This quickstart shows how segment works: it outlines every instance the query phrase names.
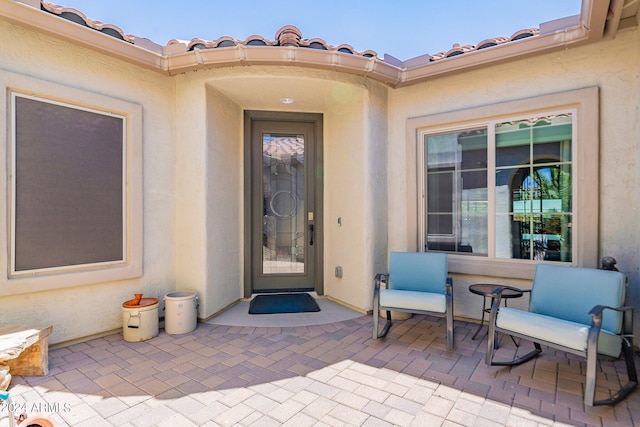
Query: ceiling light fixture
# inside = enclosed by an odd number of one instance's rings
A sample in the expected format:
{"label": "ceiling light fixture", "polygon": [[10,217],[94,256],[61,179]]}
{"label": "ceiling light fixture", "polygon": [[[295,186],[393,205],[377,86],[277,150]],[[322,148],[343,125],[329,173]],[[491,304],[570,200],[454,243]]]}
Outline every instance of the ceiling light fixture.
{"label": "ceiling light fixture", "polygon": [[293,98],[289,98],[285,97],[280,99],[280,102],[284,104],[290,104],[294,103],[294,99]]}

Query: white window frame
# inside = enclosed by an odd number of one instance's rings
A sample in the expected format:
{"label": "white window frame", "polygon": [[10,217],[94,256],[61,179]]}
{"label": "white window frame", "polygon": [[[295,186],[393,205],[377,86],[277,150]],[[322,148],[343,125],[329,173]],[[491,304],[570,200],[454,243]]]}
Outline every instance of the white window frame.
{"label": "white window frame", "polygon": [[[5,279],[0,279],[0,296],[20,294],[136,278],[143,275],[143,242],[142,105],[95,93],[0,70],[0,96],[6,100],[0,107],[0,126],[6,129],[6,150],[0,150],[0,163],[3,159],[7,169],[5,181],[0,183],[0,197],[6,200],[6,214],[0,214],[0,239],[4,238],[6,243],[0,247],[0,268],[5,268]],[[69,107],[123,118],[123,259],[110,262],[65,266],[17,272],[14,265],[15,207],[15,123],[13,100],[15,95]]]}
{"label": "white window frame", "polygon": [[495,258],[495,251],[495,202],[495,157],[495,147],[491,141],[495,141],[495,123],[564,112],[571,112],[573,118],[572,137],[572,180],[573,184],[572,225],[572,261],[569,265],[598,268],[598,201],[599,139],[598,88],[586,88],[566,92],[544,95],[537,97],[408,119],[407,170],[409,174],[408,203],[408,235],[416,236],[416,246],[408,250],[424,251],[426,235],[424,148],[424,139],[427,134],[451,132],[486,126],[488,135],[488,203],[489,227],[488,234],[489,256],[470,256],[466,254],[449,253],[449,270],[453,273],[531,279],[539,261]]}

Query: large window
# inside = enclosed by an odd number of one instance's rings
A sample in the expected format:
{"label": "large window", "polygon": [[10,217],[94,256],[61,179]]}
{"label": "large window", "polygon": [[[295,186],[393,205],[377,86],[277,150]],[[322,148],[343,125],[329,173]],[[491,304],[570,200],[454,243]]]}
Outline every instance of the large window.
{"label": "large window", "polygon": [[142,239],[143,235],[142,186],[142,107],[138,104],[103,95],[11,73],[0,71],[0,95],[7,100],[0,109],[0,125],[6,124],[9,131],[6,149],[0,156],[8,168],[0,193],[6,200],[6,215],[0,215],[0,239],[7,240],[0,253],[0,267],[6,268],[5,280],[0,282],[0,295],[10,295],[141,277],[142,271]]}
{"label": "large window", "polygon": [[[571,150],[573,113],[567,112],[556,115],[541,116],[509,121],[498,121],[470,129],[440,133],[425,133],[424,138],[424,149],[426,205],[425,249],[499,258],[560,261],[571,262],[572,246],[571,229],[572,219]],[[495,184],[488,188],[489,174],[493,175]],[[489,151],[495,154],[491,162],[488,157]],[[493,207],[489,207],[489,197],[493,202]],[[489,235],[496,237],[490,243]]]}
{"label": "large window", "polygon": [[415,132],[416,172],[416,227],[418,250],[446,252],[452,255],[450,265],[453,272],[499,275],[506,277],[528,277],[538,261],[597,267],[598,166],[597,133],[597,89],[582,90],[409,120],[410,128]]}
{"label": "large window", "polygon": [[12,275],[27,274],[77,266],[124,263],[126,259],[125,236],[126,199],[123,198],[124,184],[125,117],[51,101],[46,99],[13,93],[12,102],[14,121],[14,169],[12,215]]}

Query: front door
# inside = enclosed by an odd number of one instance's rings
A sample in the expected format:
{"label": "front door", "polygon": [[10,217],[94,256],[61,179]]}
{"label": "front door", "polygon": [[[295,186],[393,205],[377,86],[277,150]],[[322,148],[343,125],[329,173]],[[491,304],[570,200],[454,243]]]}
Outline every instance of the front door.
{"label": "front door", "polygon": [[245,165],[249,167],[244,178],[250,189],[245,199],[248,207],[246,225],[248,229],[246,244],[250,250],[245,253],[245,265],[251,267],[245,276],[250,279],[245,285],[245,297],[252,293],[292,291],[315,291],[322,295],[321,167],[321,116],[315,114],[253,112],[246,113],[248,139]]}

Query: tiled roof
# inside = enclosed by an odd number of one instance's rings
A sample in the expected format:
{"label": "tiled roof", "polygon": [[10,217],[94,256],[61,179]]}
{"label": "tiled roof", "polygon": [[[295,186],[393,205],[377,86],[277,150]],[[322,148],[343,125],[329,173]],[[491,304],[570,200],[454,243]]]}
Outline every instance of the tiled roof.
{"label": "tiled roof", "polygon": [[[197,49],[201,50],[240,46],[286,46],[339,52],[369,58],[374,57],[378,58],[378,54],[374,50],[357,51],[351,46],[347,44],[342,44],[335,46],[329,45],[321,38],[304,39],[300,30],[292,25],[287,25],[278,30],[273,41],[261,35],[253,35],[241,41],[228,36],[224,36],[212,41],[194,38],[188,42],[174,39],[169,41],[166,46],[171,53],[189,52]],[[43,0],[40,9],[60,17],[103,33],[128,43],[137,44],[138,37],[126,34],[117,26],[90,19],[77,9],[60,6]],[[476,45],[469,45],[461,46],[456,43],[449,50],[419,57],[422,62],[432,62],[472,52],[538,35],[540,31],[536,28],[531,28],[518,31],[510,37],[498,37],[484,40]],[[383,60],[401,68],[405,63],[389,55],[385,55]],[[187,46],[183,50],[182,46]]]}
{"label": "tiled roof", "polygon": [[455,56],[474,51],[476,51],[495,46],[535,36],[539,34],[538,28],[522,29],[518,31],[509,38],[501,37],[486,39],[475,45],[469,45],[461,46],[457,43],[453,44],[452,48],[448,51],[444,51],[431,55],[431,61],[434,61]]}
{"label": "tiled roof", "polygon": [[[221,37],[213,41],[207,41],[197,38],[192,39],[190,42],[186,42],[187,46],[187,51],[191,51],[195,49],[212,49],[242,45],[247,46],[284,46],[308,48],[330,51],[335,51],[367,57],[377,57],[376,52],[369,50],[362,52],[357,52],[351,45],[343,44],[336,46],[329,45],[323,40],[318,38],[308,39],[303,39],[301,31],[296,27],[291,25],[287,25],[278,30],[273,41],[269,40],[262,36],[258,35],[251,36],[243,41],[237,40],[227,36]],[[185,42],[173,39],[168,42],[168,46],[178,44],[184,44]]]}
{"label": "tiled roof", "polygon": [[41,10],[57,15],[62,18],[90,28],[126,42],[133,43],[134,41],[134,37],[130,35],[126,35],[120,28],[112,24],[105,24],[99,21],[90,19],[80,11],[76,9],[61,6],[51,3],[45,1],[41,1]]}
{"label": "tiled roof", "polygon": [[[162,46],[148,39],[125,33],[117,26],[90,19],[80,11],[41,0],[0,0],[0,18],[20,23],[57,37],[167,75],[174,75],[194,70],[236,66],[265,65],[286,65],[331,70],[367,77],[395,88],[406,86],[451,73],[535,54],[564,50],[615,36],[619,30],[637,26],[639,0],[592,0],[583,2],[581,13],[540,24],[540,28],[523,29],[508,37],[497,37],[483,40],[475,45],[454,44],[450,49],[405,60],[400,60],[386,53],[381,57],[373,50],[357,51],[348,44],[330,45],[320,38],[305,39],[297,27],[289,25],[280,28],[272,41],[262,35],[249,36],[245,41],[225,36],[212,41],[196,38],[189,41],[173,40]],[[76,24],[83,26],[86,30],[76,29]]]}

